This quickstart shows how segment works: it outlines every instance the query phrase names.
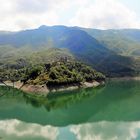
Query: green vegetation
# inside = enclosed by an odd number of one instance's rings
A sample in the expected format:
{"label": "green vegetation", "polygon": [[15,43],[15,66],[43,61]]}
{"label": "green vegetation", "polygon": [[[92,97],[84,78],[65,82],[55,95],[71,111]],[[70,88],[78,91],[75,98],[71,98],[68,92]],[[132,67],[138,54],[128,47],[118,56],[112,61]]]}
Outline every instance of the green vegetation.
{"label": "green vegetation", "polygon": [[26,82],[32,84],[47,84],[48,86],[61,85],[77,83],[83,82],[85,81],[90,82],[94,80],[99,81],[105,80],[105,76],[102,74],[98,72],[97,72],[91,68],[90,67],[78,62],[72,61],[59,61],[57,62],[49,63],[42,66],[36,66],[28,69],[28,71],[26,71],[26,74],[27,78],[25,78]]}
{"label": "green vegetation", "polygon": [[83,28],[81,29],[85,31],[93,37],[97,39],[98,41],[104,45],[109,49],[112,50],[117,53],[126,56],[136,56],[134,57],[140,56],[140,30],[138,29],[129,29],[115,30],[111,29],[109,30],[105,30],[89,29]]}
{"label": "green vegetation", "polygon": [[74,61],[70,61],[65,58],[58,61],[52,62],[53,63],[40,64],[29,66],[26,68],[14,69],[4,70],[0,72],[0,78],[2,82],[8,80],[12,82],[14,87],[14,82],[19,81],[23,82],[23,84],[41,85],[46,84],[47,86],[64,85],[79,83],[87,81],[87,82],[91,82],[95,80],[97,81],[101,81],[105,80],[105,76],[89,67],[84,64]]}
{"label": "green vegetation", "polygon": [[56,26],[49,27],[47,26],[43,26],[37,29],[29,30],[12,33],[0,33],[0,69],[16,69],[16,70],[29,67],[29,66],[50,63],[57,61],[61,58],[65,58],[66,57],[70,60],[74,60],[82,62],[89,65],[93,68],[109,77],[135,76],[139,75],[140,73],[139,43],[140,41],[139,37],[140,31],[138,30],[107,30],[107,31],[88,29],[80,29],[76,27]]}

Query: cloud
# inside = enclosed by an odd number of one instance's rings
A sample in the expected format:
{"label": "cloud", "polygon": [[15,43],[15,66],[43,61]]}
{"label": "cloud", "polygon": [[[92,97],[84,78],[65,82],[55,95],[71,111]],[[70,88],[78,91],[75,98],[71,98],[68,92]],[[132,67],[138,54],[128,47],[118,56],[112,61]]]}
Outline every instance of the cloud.
{"label": "cloud", "polygon": [[31,28],[35,28],[41,25],[60,25],[79,26],[95,28],[100,28],[104,29],[111,28],[140,28],[140,23],[139,19],[134,11],[129,10],[125,5],[116,0],[77,0],[73,1],[69,0],[11,0],[0,0],[1,5],[0,6],[0,30],[19,30]]}
{"label": "cloud", "polygon": [[55,127],[47,126],[43,126],[36,124],[30,124],[26,123],[16,120],[6,120],[4,121],[0,121],[0,137],[8,140],[13,140],[18,138],[19,139],[44,139],[55,140],[57,137],[59,133],[58,129]]}
{"label": "cloud", "polygon": [[140,137],[140,122],[130,122],[112,122],[104,121],[98,122],[88,123],[77,125],[72,125],[67,127],[61,128],[48,125],[47,126],[43,126],[38,124],[26,123],[18,120],[13,119],[9,120],[1,120],[0,123],[0,137],[1,139],[12,140],[19,139],[23,140],[28,139],[45,140],[50,139],[48,140],[64,139],[63,135],[69,138],[73,137],[73,139],[80,140],[126,140],[139,139]]}
{"label": "cloud", "polygon": [[0,8],[0,29],[3,30],[18,30],[30,28],[35,28],[39,26],[44,24],[49,25],[53,25],[57,24],[60,18],[60,15],[63,10],[62,6],[66,8],[66,2],[65,2],[58,0],[29,0],[11,0],[13,1],[8,0],[2,1],[4,0],[0,0],[1,5]]}
{"label": "cloud", "polygon": [[72,126],[70,130],[76,135],[77,140],[110,140],[132,140],[140,138],[140,133],[139,135],[140,129],[140,122],[112,122],[102,121],[104,122],[89,123],[82,125]]}
{"label": "cloud", "polygon": [[74,25],[86,27],[99,28],[105,29],[112,28],[140,28],[140,21],[138,21],[138,18],[135,12],[130,10],[118,1],[116,0],[95,0],[95,2],[91,3],[90,0],[89,1],[88,5],[84,6],[86,5],[81,6],[80,8],[73,19],[71,19],[71,24]]}

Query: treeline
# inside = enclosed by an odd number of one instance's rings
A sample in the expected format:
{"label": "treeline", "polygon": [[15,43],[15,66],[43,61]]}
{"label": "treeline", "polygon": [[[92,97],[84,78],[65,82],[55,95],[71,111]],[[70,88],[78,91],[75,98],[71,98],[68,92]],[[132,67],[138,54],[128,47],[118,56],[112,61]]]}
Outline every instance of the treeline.
{"label": "treeline", "polygon": [[7,69],[0,70],[0,82],[9,81],[13,82],[13,86],[15,81],[20,81],[24,84],[30,84],[39,85],[46,84],[47,86],[60,85],[70,84],[77,83],[86,82],[84,81],[90,82],[94,80],[99,81],[105,80],[105,76],[103,74],[96,71],[90,67],[86,65],[79,62],[71,61],[56,61],[58,62],[54,62],[45,64],[35,65],[31,65],[25,68],[15,69]]}

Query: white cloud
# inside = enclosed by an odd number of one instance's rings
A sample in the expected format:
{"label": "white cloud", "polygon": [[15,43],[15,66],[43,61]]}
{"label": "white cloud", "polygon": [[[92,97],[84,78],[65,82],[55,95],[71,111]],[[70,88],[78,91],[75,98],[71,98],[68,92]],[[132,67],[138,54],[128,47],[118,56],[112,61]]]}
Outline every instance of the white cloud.
{"label": "white cloud", "polygon": [[73,1],[69,0],[4,0],[0,0],[1,5],[0,6],[0,30],[18,30],[30,28],[35,28],[41,25],[58,25],[60,24],[74,26],[79,26],[96,28],[100,28],[104,29],[109,28],[140,28],[140,22],[135,12],[130,10],[124,5],[118,1],[116,0],[77,0]]}
{"label": "white cloud", "polygon": [[[71,125],[66,127],[58,128],[60,127],[49,126],[51,125],[43,126],[38,124],[26,123],[18,120],[12,119],[10,120],[1,120],[0,123],[0,139],[12,140],[19,139],[44,139],[55,140],[63,138],[64,135],[70,138],[72,138],[69,136],[74,136],[76,140],[130,140],[139,139],[140,137],[140,123],[139,121],[135,121],[123,122],[122,121],[118,122],[111,122],[105,121],[97,122],[93,122],[77,125]],[[60,133],[64,132],[63,133],[63,134]]]}
{"label": "white cloud", "polygon": [[71,127],[71,132],[73,132],[76,136],[77,140],[110,140],[131,140],[138,139],[140,136],[139,131],[140,133],[140,122],[112,122],[102,121],[104,122],[89,123],[82,125],[76,125]]}
{"label": "white cloud", "polygon": [[13,140],[18,138],[23,139],[37,139],[35,138],[43,139],[56,140],[57,137],[59,133],[58,129],[56,127],[48,126],[43,126],[36,124],[25,123],[17,120],[7,120],[3,121],[0,121],[0,137],[8,140]]}
{"label": "white cloud", "polygon": [[95,2],[91,3],[90,0],[89,0],[89,4],[85,6],[84,5],[80,7],[80,8],[76,14],[76,16],[71,19],[71,24],[74,24],[78,26],[89,27],[96,28],[100,28],[104,29],[109,28],[140,28],[140,21],[138,21],[138,18],[135,12],[130,10],[118,1],[116,0],[95,0]]}
{"label": "white cloud", "polygon": [[4,0],[0,0],[1,5],[0,6],[0,30],[18,30],[30,28],[35,28],[41,25],[45,24],[49,25],[53,25],[57,24],[60,18],[59,16],[63,10],[62,6],[63,7],[67,8],[66,2],[65,2],[58,0],[18,0],[11,0],[13,1],[8,0],[2,1]]}

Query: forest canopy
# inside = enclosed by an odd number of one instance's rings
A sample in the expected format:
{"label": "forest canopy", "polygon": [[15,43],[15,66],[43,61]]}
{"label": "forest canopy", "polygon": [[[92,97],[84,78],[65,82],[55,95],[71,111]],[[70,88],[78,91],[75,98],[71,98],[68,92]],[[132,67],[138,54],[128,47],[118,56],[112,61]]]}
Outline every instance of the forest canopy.
{"label": "forest canopy", "polygon": [[86,82],[90,82],[95,81],[93,80],[100,81],[105,80],[105,76],[101,73],[82,63],[75,61],[74,61],[61,60],[53,62],[44,64],[30,65],[30,66],[18,69],[10,69],[0,70],[0,80],[1,82],[5,81],[9,81],[13,82],[20,81],[26,84],[40,85],[45,84],[48,86],[59,85],[71,84],[76,83]]}

